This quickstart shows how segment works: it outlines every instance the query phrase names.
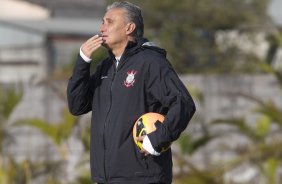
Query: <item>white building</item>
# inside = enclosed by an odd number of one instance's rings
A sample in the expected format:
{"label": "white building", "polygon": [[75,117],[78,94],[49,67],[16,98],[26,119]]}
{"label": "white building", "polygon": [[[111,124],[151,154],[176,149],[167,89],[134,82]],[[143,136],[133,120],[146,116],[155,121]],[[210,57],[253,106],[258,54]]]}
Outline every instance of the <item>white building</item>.
{"label": "white building", "polygon": [[[32,17],[24,16],[21,17],[21,13],[17,19],[14,15],[9,17],[8,12],[0,14],[0,83],[26,82],[31,80],[32,78],[39,79],[46,77],[53,68],[60,63],[65,63],[69,62],[83,41],[98,32],[100,24],[100,21],[93,19],[78,19],[56,18],[50,18],[45,9],[40,13],[34,5],[30,5],[30,12],[37,10],[29,15]],[[4,7],[8,7],[7,5],[3,6],[1,0],[0,12]],[[23,7],[23,13],[26,14],[26,4]],[[19,6],[15,6],[17,11],[21,12]],[[39,12],[37,19],[33,18],[37,16],[37,12]],[[16,11],[9,11],[13,14]],[[13,2],[12,0],[6,2]]]}

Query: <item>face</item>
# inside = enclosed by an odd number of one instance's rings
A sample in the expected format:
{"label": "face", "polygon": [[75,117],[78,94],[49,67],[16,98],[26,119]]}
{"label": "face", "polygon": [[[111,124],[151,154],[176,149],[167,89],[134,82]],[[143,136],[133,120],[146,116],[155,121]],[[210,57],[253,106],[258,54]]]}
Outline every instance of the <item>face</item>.
{"label": "face", "polygon": [[114,49],[122,46],[127,43],[127,38],[128,34],[127,29],[128,23],[125,16],[125,10],[116,8],[107,11],[103,19],[100,29],[101,34],[104,41],[103,45],[108,48],[110,49]]}

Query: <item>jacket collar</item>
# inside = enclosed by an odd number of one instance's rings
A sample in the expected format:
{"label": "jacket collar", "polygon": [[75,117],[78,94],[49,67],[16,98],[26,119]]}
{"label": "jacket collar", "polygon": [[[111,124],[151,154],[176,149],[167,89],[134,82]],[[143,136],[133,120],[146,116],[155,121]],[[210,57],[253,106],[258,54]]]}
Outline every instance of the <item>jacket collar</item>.
{"label": "jacket collar", "polygon": [[[126,47],[120,59],[123,62],[127,57],[132,55],[136,53],[142,46],[145,42],[148,42],[148,40],[144,38],[137,38],[133,41],[130,41],[128,42]],[[109,50],[109,55],[112,60],[116,59],[115,58],[114,54]]]}

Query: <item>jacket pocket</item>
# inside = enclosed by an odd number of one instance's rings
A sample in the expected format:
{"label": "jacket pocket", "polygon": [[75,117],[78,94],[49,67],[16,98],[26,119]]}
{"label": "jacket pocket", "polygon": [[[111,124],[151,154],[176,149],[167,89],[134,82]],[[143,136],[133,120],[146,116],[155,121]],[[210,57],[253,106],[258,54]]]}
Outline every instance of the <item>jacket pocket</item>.
{"label": "jacket pocket", "polygon": [[155,176],[159,176],[160,175],[162,170],[160,165],[159,165],[157,161],[159,160],[158,158],[153,156],[150,156],[145,159],[144,160],[146,164],[147,170],[147,171],[151,177]]}
{"label": "jacket pocket", "polygon": [[170,181],[172,177],[172,166],[171,151],[169,150],[159,155],[161,156],[151,156],[146,159],[148,173],[149,173],[151,177],[158,178],[159,181],[166,182]]}
{"label": "jacket pocket", "polygon": [[139,150],[134,144],[133,140],[132,140],[125,143],[119,148],[118,148],[115,153],[114,148],[113,150],[110,157],[108,157],[110,160],[110,178],[135,178],[148,176],[148,174],[146,164],[142,159],[141,154]]}

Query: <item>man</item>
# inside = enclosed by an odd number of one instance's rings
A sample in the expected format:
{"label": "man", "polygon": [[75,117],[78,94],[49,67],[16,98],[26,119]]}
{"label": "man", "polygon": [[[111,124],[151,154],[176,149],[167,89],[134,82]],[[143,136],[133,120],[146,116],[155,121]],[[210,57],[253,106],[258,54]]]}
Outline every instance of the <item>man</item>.
{"label": "man", "polygon": [[[100,28],[101,35],[95,35],[82,45],[72,76],[69,81],[67,92],[70,112],[75,115],[80,115],[92,111],[91,137],[91,151],[90,156],[92,181],[100,183],[142,184],[153,183],[172,183],[172,166],[171,149],[160,154],[160,149],[176,140],[187,125],[195,111],[195,105],[190,95],[166,59],[166,52],[162,49],[151,45],[143,36],[143,20],[140,8],[128,2],[116,2],[108,7]],[[137,118],[148,112],[157,112],[165,115],[165,119],[163,124],[156,123],[157,131],[137,139],[143,142],[141,152],[133,142],[132,129]],[[90,76],[90,56],[101,46],[107,47],[110,56],[102,61],[94,74]]]}

